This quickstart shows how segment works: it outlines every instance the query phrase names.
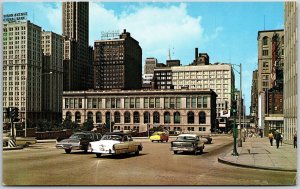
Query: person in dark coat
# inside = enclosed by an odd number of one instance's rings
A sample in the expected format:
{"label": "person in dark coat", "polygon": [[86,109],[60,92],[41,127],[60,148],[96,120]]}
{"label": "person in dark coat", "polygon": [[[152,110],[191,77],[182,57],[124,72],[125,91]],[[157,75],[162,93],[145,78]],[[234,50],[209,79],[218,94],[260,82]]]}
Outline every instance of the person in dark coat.
{"label": "person in dark coat", "polygon": [[275,136],[276,143],[276,147],[279,148],[279,144],[281,139],[281,133],[277,132]]}

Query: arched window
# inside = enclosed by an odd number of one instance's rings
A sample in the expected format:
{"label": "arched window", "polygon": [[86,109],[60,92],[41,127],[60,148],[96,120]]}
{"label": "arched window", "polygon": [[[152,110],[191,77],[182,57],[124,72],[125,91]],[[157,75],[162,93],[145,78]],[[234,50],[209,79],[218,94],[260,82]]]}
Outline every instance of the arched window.
{"label": "arched window", "polygon": [[268,45],[268,37],[266,36],[264,37],[263,38],[263,45]]}
{"label": "arched window", "polygon": [[80,123],[81,121],[81,113],[77,111],[75,114],[75,121],[76,123]]}
{"label": "arched window", "polygon": [[153,115],[153,123],[160,123],[160,114],[158,112],[154,112]]}
{"label": "arched window", "polygon": [[199,115],[199,124],[205,124],[206,122],[206,116],[205,112],[200,112]]}
{"label": "arched window", "polygon": [[180,124],[180,113],[179,112],[175,112],[174,115],[174,124]]}
{"label": "arched window", "polygon": [[88,112],[87,116],[87,120],[93,122],[93,113],[92,112]]}
{"label": "arched window", "polygon": [[130,123],[130,111],[129,113],[128,111],[124,113],[124,122],[126,123]]}
{"label": "arched window", "polygon": [[140,123],[140,116],[139,112],[135,111],[137,112],[134,112],[133,117],[134,115],[134,123]]}
{"label": "arched window", "polygon": [[102,121],[102,116],[101,112],[96,112],[96,123],[101,123]]}
{"label": "arched window", "polygon": [[150,112],[146,111],[147,112],[144,112],[143,116],[144,114],[144,123],[150,123]]}
{"label": "arched window", "polygon": [[72,120],[72,116],[71,112],[66,112],[66,120]]}
{"label": "arched window", "polygon": [[194,124],[194,113],[192,112],[188,112],[187,117],[188,115],[188,124]]}
{"label": "arched window", "polygon": [[120,112],[118,112],[118,111],[114,113],[114,122],[117,123],[121,123]]}
{"label": "arched window", "polygon": [[165,124],[169,124],[170,122],[170,113],[168,112],[164,112],[164,122]]}
{"label": "arched window", "polygon": [[110,112],[109,111],[105,113],[105,122],[106,124],[110,124],[111,116],[110,117]]}

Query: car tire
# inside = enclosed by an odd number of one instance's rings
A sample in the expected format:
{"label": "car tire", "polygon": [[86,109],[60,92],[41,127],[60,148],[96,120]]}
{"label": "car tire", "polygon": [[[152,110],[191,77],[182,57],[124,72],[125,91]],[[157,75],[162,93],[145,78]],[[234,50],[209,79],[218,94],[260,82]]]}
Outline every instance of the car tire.
{"label": "car tire", "polygon": [[151,142],[154,142],[152,139]]}
{"label": "car tire", "polygon": [[177,151],[174,151],[174,154],[177,154]]}
{"label": "car tire", "polygon": [[101,153],[96,153],[96,157],[99,158],[101,157]]}
{"label": "car tire", "polygon": [[168,140],[165,141],[168,142]]}
{"label": "car tire", "polygon": [[203,148],[200,149],[200,154],[204,153],[203,152]]}
{"label": "car tire", "polygon": [[65,149],[65,151],[68,155],[71,151],[71,149]]}

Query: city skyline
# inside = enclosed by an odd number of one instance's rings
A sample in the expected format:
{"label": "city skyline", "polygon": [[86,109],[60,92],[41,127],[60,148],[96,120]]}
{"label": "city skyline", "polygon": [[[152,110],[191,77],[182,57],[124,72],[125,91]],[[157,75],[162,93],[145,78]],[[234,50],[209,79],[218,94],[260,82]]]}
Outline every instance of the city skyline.
{"label": "city skyline", "polygon": [[[236,64],[242,63],[243,67],[243,92],[245,95],[246,112],[249,114],[251,87],[252,72],[257,68],[257,35],[258,31],[266,30],[283,29],[283,2],[274,2],[258,3],[252,2],[232,3],[226,2],[210,3],[198,2],[182,3],[178,2],[166,3],[146,3],[142,2],[128,3],[107,2],[103,3],[94,2],[90,2],[90,23],[89,44],[93,46],[93,41],[101,39],[101,31],[121,30],[125,29],[139,42],[143,50],[143,66],[147,57],[153,57],[157,58],[159,62],[165,63],[167,59],[169,50],[173,59],[180,59],[183,66],[187,65],[193,61],[194,55],[194,48],[198,47],[200,53],[207,53],[210,57],[210,63],[220,62]],[[28,12],[28,19],[46,30],[62,34],[61,11],[62,2],[57,2],[11,3],[5,2],[3,8],[3,14],[19,12]],[[235,71],[236,81],[235,85],[239,88],[239,74]],[[239,66],[234,68],[239,71]],[[167,17],[169,20],[162,19]]]}

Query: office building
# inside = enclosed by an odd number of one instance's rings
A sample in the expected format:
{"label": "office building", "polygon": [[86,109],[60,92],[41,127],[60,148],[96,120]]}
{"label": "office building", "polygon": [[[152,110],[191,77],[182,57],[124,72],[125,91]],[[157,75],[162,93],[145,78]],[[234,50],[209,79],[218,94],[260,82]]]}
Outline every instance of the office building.
{"label": "office building", "polygon": [[25,19],[16,21],[3,23],[3,107],[15,107],[19,108],[19,115],[21,123],[26,119],[31,121],[39,118],[42,110],[42,77],[43,72],[42,63],[42,55],[41,40],[42,32],[41,27],[36,25]]}
{"label": "office building", "polygon": [[92,56],[89,45],[89,2],[63,2],[62,7],[62,25],[64,40],[64,72],[63,79],[64,83],[63,86],[65,91],[72,90],[84,90],[93,88],[93,65],[89,58]]}
{"label": "office building", "polygon": [[94,41],[94,88],[97,89],[107,90],[110,89],[141,89],[142,85],[142,50],[140,46],[138,41],[131,37],[130,33],[125,30],[119,36],[118,38],[99,40]]}
{"label": "office building", "polygon": [[293,140],[293,136],[297,131],[297,109],[298,111],[297,104],[298,106],[297,88],[298,84],[297,83],[298,63],[297,56],[298,48],[297,50],[298,44],[298,38],[297,34],[298,28],[297,1],[291,1],[289,2],[284,2],[284,43],[284,52],[285,50],[284,57],[285,61],[284,68],[284,92],[283,96],[284,102],[283,101],[284,106],[283,110],[284,114],[284,140]]}
{"label": "office building", "polygon": [[216,110],[216,93],[211,90],[185,89],[187,90],[126,90],[86,91],[70,91],[64,92],[63,99],[63,118],[72,120],[79,124],[83,124],[87,120],[93,121],[95,126],[101,124],[114,122],[113,130],[136,130],[139,132],[146,132],[147,128],[151,128],[161,126],[171,131],[177,131],[188,132],[203,134],[211,134],[211,128],[215,128]]}
{"label": "office building", "polygon": [[42,102],[42,112],[44,112],[44,117],[48,120],[55,120],[59,122],[61,121],[62,109],[63,80],[63,37],[53,32],[43,31],[42,34],[43,63],[42,94],[43,97]]}

